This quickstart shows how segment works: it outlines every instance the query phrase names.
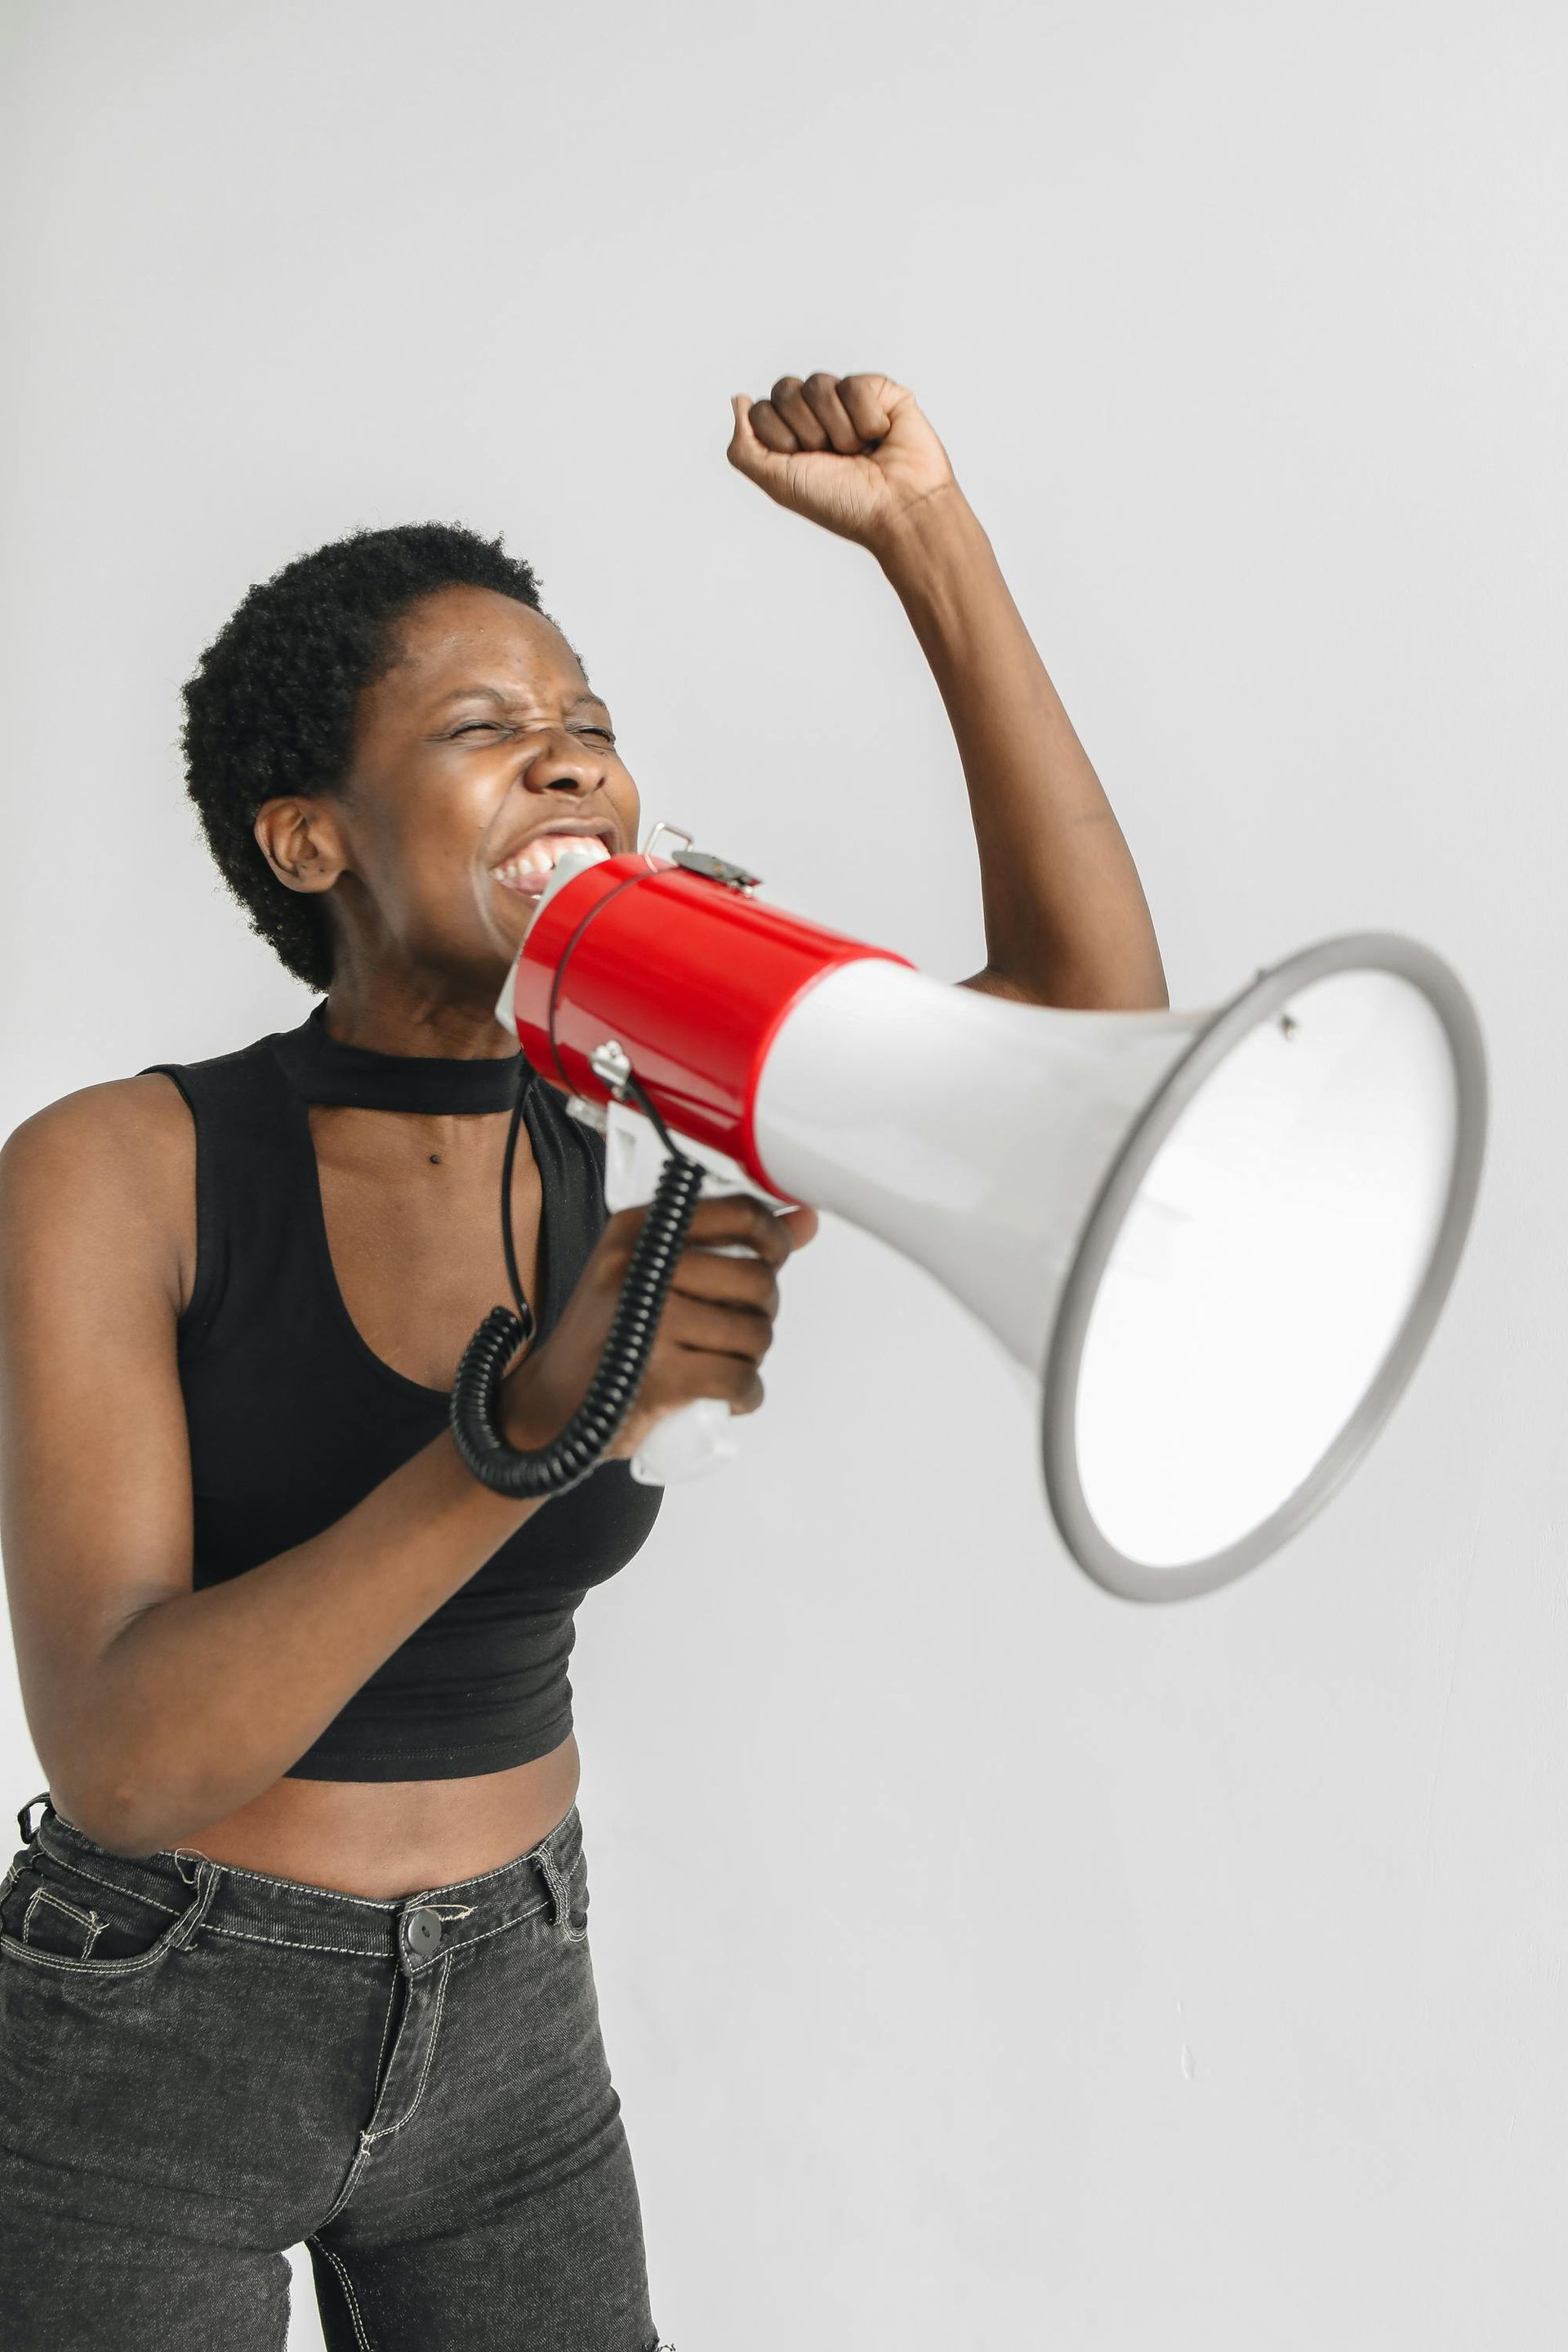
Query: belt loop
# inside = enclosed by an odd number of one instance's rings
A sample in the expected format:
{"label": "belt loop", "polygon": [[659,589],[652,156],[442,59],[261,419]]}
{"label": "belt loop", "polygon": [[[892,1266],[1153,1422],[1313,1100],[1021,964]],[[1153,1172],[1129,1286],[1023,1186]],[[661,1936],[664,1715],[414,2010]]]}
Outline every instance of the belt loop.
{"label": "belt loop", "polygon": [[[199,1850],[182,1847],[172,1850],[179,1874],[187,1885],[199,1885],[201,1863],[206,1863],[211,1866],[210,1858],[202,1853]],[[187,1856],[195,1860],[198,1866],[195,1871],[187,1871],[184,1861]]]}
{"label": "belt loop", "polygon": [[180,1948],[187,1945],[205,1917],[217,1883],[218,1867],[205,1856],[197,1861],[195,1883],[200,1891],[174,1930],[170,1939],[172,1948]]}
{"label": "belt loop", "polygon": [[25,1843],[30,1846],[37,1841],[37,1828],[28,1826],[27,1817],[35,1806],[41,1804],[52,1810],[49,1791],[46,1790],[28,1801],[19,1811],[16,1816],[19,1832]]}
{"label": "belt loop", "polygon": [[557,1928],[570,1930],[570,1887],[555,1859],[550,1843],[547,1840],[537,1851],[536,1857],[543,1873],[553,1905],[553,1924]]}

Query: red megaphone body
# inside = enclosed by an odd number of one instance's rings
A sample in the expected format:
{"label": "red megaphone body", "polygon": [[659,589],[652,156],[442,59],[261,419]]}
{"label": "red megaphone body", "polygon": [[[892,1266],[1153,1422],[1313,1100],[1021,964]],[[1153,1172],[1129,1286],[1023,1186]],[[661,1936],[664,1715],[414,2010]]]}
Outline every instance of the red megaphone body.
{"label": "red megaphone body", "polygon": [[588,1058],[608,1038],[617,1040],[669,1126],[727,1156],[783,1201],[795,1200],[770,1173],[761,1157],[753,1121],[757,1085],[775,1035],[800,999],[828,973],[857,960],[878,957],[914,971],[910,960],[752,898],[745,870],[692,851],[676,861],[636,851],[599,860],[544,900],[531,921],[513,969],[510,1010],[523,1051],[535,1070],[573,1095],[603,1104],[612,1098]]}

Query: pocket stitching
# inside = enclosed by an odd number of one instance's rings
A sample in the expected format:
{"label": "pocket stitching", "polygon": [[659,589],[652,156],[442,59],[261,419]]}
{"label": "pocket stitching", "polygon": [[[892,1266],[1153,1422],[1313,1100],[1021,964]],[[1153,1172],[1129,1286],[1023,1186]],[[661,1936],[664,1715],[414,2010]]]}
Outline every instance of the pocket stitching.
{"label": "pocket stitching", "polygon": [[26,1906],[21,1925],[21,1941],[31,1949],[29,1932],[34,1914],[40,1903],[47,1903],[65,1914],[79,1928],[86,1931],[80,1955],[53,1955],[58,1958],[66,1957],[87,1958],[105,1923],[93,1910],[84,1911],[41,1883],[34,1891]]}
{"label": "pocket stitching", "polygon": [[[120,1958],[92,1959],[53,1953],[26,1943],[0,1927],[0,1955],[10,1954],[36,1968],[51,1968],[97,1977],[125,1975],[148,1967],[163,1959],[174,1948],[186,1946],[205,1916],[216,1876],[209,1875],[184,1913],[174,1916],[145,1952]],[[167,1909],[161,1903],[153,1907]]]}
{"label": "pocket stitching", "polygon": [[179,1926],[177,1922],[163,1932],[147,1952],[121,1958],[90,1959],[52,1953],[24,1942],[7,1933],[0,1930],[0,1954],[10,1954],[36,1967],[47,1967],[103,1977],[129,1973],[148,1966],[165,1956],[172,1946]]}
{"label": "pocket stitching", "polygon": [[173,1919],[183,1916],[175,1907],[140,1889],[128,1888],[93,1870],[79,1861],[57,1853],[52,1846],[43,1844],[40,1837],[41,1851],[58,1866],[104,1888],[112,1893],[128,1895],[131,1899],[163,1912]]}

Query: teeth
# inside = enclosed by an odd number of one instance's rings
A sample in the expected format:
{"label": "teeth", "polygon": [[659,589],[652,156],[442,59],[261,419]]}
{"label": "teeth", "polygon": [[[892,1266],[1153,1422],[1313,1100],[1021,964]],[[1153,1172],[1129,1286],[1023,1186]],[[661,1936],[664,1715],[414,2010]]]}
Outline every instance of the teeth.
{"label": "teeth", "polygon": [[594,841],[602,850],[605,845],[601,836],[567,834],[550,834],[536,837],[521,852],[492,871],[498,878],[507,879],[531,873],[548,875],[566,850],[582,846],[586,841]]}

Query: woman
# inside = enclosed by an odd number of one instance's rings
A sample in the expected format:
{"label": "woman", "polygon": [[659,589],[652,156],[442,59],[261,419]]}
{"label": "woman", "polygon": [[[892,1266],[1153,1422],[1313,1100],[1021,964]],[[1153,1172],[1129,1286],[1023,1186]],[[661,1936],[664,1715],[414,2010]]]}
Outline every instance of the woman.
{"label": "woman", "polygon": [[[539,1334],[505,1377],[502,1417],[514,1444],[541,1445],[570,1418],[596,1366],[643,1211],[605,1213],[602,1146],[514,1052],[492,1008],[563,825],[634,849],[640,806],[608,715],[522,564],[460,529],[416,526],[354,536],[300,559],[245,599],[186,687],[187,783],[219,867],[258,932],[321,1000],[304,1022],[226,1055],[79,1089],[24,1121],[0,1152],[5,1559],[26,1720],[50,1787],[18,1815],[23,1839],[0,1897],[0,2304],[18,2347],[279,2347],[287,2332],[287,2246],[309,2244],[330,2347],[655,2352],[637,2190],[597,2023],[567,1664],[577,1603],[637,1551],[662,1497],[630,1479],[628,1459],[660,1416],[704,1394],[756,1411],[784,1257],[816,1233],[816,1215],[738,1196],[699,1203],[637,1400],[599,1469],[548,1504],[510,1502],[468,1476],[446,1430],[447,1396],[467,1340],[506,1286],[497,1207],[505,1127],[523,1089],[512,1211],[519,1266]],[[1044,1003],[1163,1004],[1159,956],[1131,857],[936,437],[909,391],[880,375],[816,375],[735,403],[730,461],[778,501],[872,551],[909,612],[952,719],[974,811],[989,963],[965,985]]]}

